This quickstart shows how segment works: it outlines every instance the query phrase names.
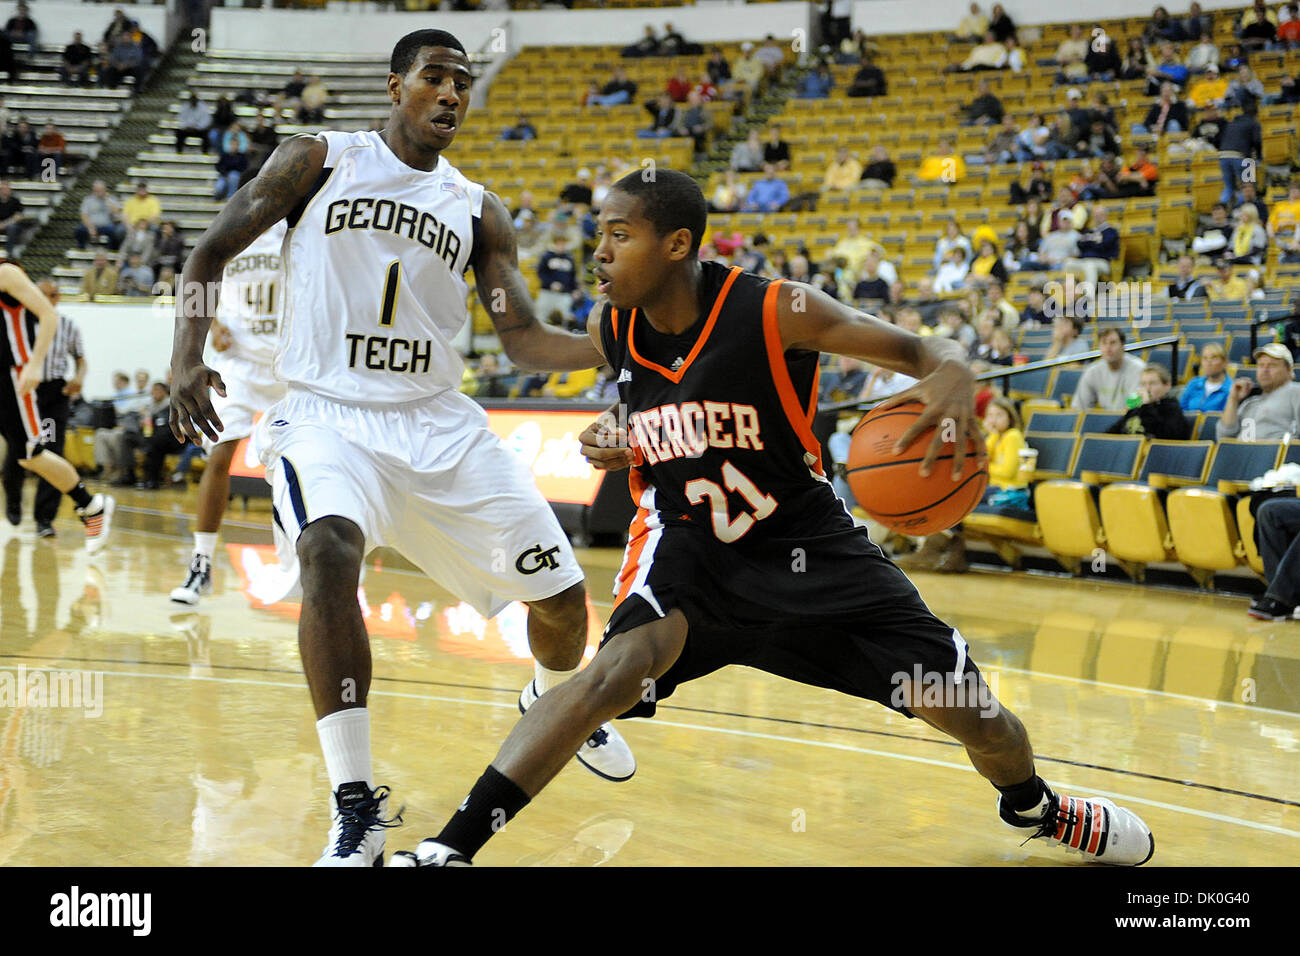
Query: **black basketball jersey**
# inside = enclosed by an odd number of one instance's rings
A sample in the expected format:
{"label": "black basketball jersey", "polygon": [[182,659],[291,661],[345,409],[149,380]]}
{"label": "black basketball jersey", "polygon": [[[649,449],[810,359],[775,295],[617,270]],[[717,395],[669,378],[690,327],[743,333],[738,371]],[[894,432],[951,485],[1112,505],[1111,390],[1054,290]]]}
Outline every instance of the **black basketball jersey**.
{"label": "black basketball jersey", "polygon": [[811,430],[818,391],[818,352],[782,349],[777,318],[777,295],[780,283],[704,261],[701,288],[701,320],[679,337],[656,332],[638,309],[619,311],[606,304],[600,320],[603,351],[616,373],[621,402],[626,406],[628,436],[643,460],[631,471],[630,486],[639,509],[633,531],[636,535],[647,524],[682,522],[710,531],[722,542],[751,544],[766,540],[842,530],[853,525],[824,475],[819,445]]}
{"label": "black basketball jersey", "polygon": [[35,343],[39,321],[38,317],[25,308],[22,303],[5,293],[0,292],[0,319],[5,325],[4,335],[0,337],[0,364],[9,367],[21,368],[28,363],[32,347]]}

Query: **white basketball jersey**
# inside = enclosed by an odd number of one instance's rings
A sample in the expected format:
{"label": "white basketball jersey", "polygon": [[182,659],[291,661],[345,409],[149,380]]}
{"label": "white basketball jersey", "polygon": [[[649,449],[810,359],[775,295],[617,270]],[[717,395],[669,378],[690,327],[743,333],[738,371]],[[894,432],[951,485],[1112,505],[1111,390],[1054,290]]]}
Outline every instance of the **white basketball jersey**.
{"label": "white basketball jersey", "polygon": [[223,274],[217,318],[232,334],[233,345],[219,356],[223,359],[237,359],[270,367],[276,348],[284,296],[284,278],[282,266],[282,246],[288,228],[283,219],[260,236],[237,257],[229,262]]}
{"label": "white basketball jersey", "polygon": [[468,319],[466,273],[472,252],[475,220],[481,215],[483,187],[468,180],[443,157],[431,172],[410,168],[395,156],[377,131],[321,133],[329,147],[320,184],[299,215],[291,215],[285,250],[287,293],[274,369],[277,379],[341,401],[369,404],[412,401],[460,385],[465,366],[451,343]]}

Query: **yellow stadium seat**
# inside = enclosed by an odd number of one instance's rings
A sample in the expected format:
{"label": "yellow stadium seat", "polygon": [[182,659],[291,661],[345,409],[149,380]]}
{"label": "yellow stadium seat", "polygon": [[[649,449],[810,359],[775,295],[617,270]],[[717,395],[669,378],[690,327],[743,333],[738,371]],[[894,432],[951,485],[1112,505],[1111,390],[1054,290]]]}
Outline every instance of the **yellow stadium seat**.
{"label": "yellow stadium seat", "polygon": [[1080,439],[1072,478],[1048,481],[1036,486],[1034,493],[1035,508],[1043,536],[1043,544],[1068,571],[1077,572],[1081,558],[1096,558],[1105,546],[1106,538],[1099,515],[1096,498],[1101,484],[1111,481],[1130,480],[1137,474],[1143,440],[1141,436],[1083,435]]}

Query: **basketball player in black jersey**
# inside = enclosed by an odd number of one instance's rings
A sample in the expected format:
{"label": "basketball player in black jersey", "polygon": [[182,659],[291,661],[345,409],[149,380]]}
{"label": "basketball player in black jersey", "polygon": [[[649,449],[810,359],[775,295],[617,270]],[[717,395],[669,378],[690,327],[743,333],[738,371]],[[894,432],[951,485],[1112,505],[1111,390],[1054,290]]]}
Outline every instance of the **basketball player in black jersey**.
{"label": "basketball player in black jersey", "polygon": [[[819,350],[849,355],[920,379],[888,404],[920,400],[927,410],[898,442],[897,453],[925,429],[951,418],[961,435],[973,427],[973,377],[957,343],[937,337],[922,338],[852,310],[804,284],[768,280],[697,259],[707,211],[699,186],[686,174],[658,169],[649,182],[636,172],[616,183],[601,209],[595,271],[604,300],[592,310],[588,332],[615,371],[627,420],[626,435],[604,421],[583,432],[584,452],[598,469],[633,467],[629,484],[639,507],[619,576],[618,597],[600,650],[586,670],[529,709],[441,834],[393,860],[396,865],[462,865],[557,774],[591,729],[616,716],[649,716],[677,685],[736,663],[877,702],[920,719],[962,742],[975,768],[1000,792],[997,805],[1003,821],[1098,861],[1132,865],[1147,861],[1155,849],[1150,830],[1136,815],[1105,800],[1058,796],[1036,775],[1030,742],[1020,721],[992,697],[957,630],[933,616],[911,584],[854,523],[826,480],[812,428]],[[910,682],[915,672],[944,675],[956,693],[930,694]],[[943,443],[940,428],[921,469],[928,474]],[[952,466],[955,479],[962,469],[960,442]]]}
{"label": "basketball player in black jersey", "polygon": [[[0,432],[11,449],[18,449],[18,465],[36,474],[72,499],[85,528],[87,552],[95,555],[107,541],[114,505],[112,497],[88,492],[72,465],[47,447],[53,442],[54,420],[43,418],[34,393],[42,378],[44,363],[60,322],[55,309],[19,266],[8,261],[0,265],[0,320],[5,326],[0,338],[0,365],[9,373],[0,385]],[[6,515],[13,525],[19,524],[21,512]]]}

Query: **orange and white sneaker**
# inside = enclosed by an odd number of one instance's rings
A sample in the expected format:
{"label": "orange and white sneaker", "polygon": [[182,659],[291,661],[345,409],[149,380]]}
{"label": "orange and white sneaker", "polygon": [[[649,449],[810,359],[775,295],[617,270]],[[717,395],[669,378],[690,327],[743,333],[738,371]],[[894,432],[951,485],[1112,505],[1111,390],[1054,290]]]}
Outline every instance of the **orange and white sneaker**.
{"label": "orange and white sneaker", "polygon": [[115,507],[114,497],[97,493],[86,508],[78,510],[78,514],[85,528],[87,553],[93,555],[102,550],[107,543],[113,514]]}
{"label": "orange and white sneaker", "polygon": [[1004,822],[1019,829],[1032,828],[1037,830],[1028,839],[1045,838],[1051,844],[1063,846],[1068,853],[1080,853],[1086,860],[1116,865],[1138,866],[1148,861],[1154,853],[1154,839],[1150,829],[1136,814],[1102,798],[1084,798],[1061,796],[1048,789],[1046,797],[1047,805],[1040,817],[1028,818],[1003,805],[1002,798],[998,798],[998,811]]}

